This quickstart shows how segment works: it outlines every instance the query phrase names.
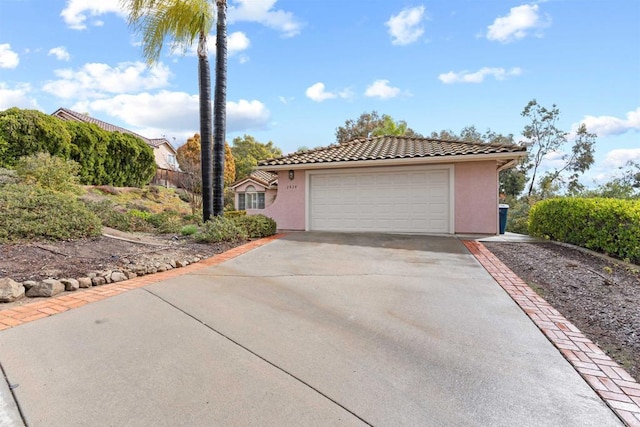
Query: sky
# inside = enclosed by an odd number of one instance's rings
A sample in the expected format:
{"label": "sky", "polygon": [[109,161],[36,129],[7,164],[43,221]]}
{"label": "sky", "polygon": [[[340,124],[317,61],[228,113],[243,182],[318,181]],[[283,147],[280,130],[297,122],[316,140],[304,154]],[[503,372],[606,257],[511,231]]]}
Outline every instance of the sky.
{"label": "sky", "polygon": [[[228,43],[227,140],[247,134],[262,142],[271,141],[287,154],[303,147],[325,146],[335,142],[335,129],[365,112],[376,111],[407,122],[408,126],[424,135],[443,130],[458,131],[472,124],[479,130],[513,135],[518,142],[527,120],[520,114],[531,99],[550,109],[554,103],[562,111],[558,126],[569,133],[583,122],[589,131],[597,134],[596,163],[582,180],[589,186],[610,178],[627,160],[640,161],[640,0],[555,0],[532,2],[501,0],[395,1],[377,0],[228,0]],[[198,84],[196,48],[177,49],[167,40],[158,62],[149,68],[142,55],[141,38],[126,24],[127,11],[115,0],[0,0],[0,111],[10,107],[33,108],[50,114],[62,106],[137,132],[149,138],[165,137],[177,147],[198,131]],[[213,75],[215,57],[215,26],[208,42]],[[553,167],[564,152],[557,152],[547,157],[545,168]]]}

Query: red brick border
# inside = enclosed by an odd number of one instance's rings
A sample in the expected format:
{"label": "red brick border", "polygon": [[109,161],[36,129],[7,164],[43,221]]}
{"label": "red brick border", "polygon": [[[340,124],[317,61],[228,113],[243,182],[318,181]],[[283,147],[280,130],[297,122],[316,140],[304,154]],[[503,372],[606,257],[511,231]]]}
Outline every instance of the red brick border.
{"label": "red brick border", "polygon": [[576,326],[571,323],[534,291],[481,243],[476,241],[463,241],[464,244],[479,262],[530,318],[594,390],[619,417],[627,426],[640,427],[640,384],[590,340],[584,336]]}
{"label": "red brick border", "polygon": [[236,257],[284,236],[284,234],[279,234],[250,242],[185,267],[139,277],[124,281],[90,288],[86,290],[34,302],[4,310],[0,310],[0,331],[59,313],[132,290],[138,288],[192,272],[207,267],[219,264]]}

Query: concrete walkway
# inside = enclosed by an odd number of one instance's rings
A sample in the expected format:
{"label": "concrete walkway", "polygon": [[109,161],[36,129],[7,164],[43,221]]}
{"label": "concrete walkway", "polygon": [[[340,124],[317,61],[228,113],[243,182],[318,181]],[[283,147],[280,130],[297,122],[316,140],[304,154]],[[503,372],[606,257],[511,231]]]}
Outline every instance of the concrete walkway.
{"label": "concrete walkway", "polygon": [[290,235],[231,260],[30,323],[0,331],[0,362],[29,426],[162,425],[210,426],[215,425],[368,425],[597,426],[620,425],[619,420],[456,238],[442,237],[303,233]]}

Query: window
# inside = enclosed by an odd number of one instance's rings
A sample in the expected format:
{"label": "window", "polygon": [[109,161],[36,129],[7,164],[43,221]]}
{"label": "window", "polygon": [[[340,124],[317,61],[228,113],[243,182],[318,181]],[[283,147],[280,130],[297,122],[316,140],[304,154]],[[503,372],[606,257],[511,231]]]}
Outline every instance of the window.
{"label": "window", "polygon": [[254,186],[248,186],[243,193],[239,193],[238,198],[238,210],[255,209],[265,209],[265,192],[257,192]]}
{"label": "window", "polygon": [[176,157],[174,154],[167,154],[167,162],[171,167],[175,167],[177,166]]}

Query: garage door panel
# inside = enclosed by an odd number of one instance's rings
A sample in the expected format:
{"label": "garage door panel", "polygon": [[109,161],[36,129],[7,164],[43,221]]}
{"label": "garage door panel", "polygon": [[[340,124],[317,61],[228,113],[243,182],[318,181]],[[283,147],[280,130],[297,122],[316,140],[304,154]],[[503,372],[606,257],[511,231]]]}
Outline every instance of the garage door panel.
{"label": "garage door panel", "polygon": [[335,173],[310,174],[310,191],[309,206],[311,230],[341,231],[431,232],[449,232],[450,207],[449,192],[449,169],[402,170],[402,168],[390,168],[373,172],[354,171]]}

